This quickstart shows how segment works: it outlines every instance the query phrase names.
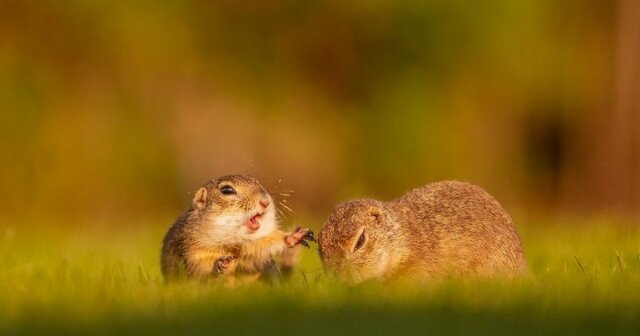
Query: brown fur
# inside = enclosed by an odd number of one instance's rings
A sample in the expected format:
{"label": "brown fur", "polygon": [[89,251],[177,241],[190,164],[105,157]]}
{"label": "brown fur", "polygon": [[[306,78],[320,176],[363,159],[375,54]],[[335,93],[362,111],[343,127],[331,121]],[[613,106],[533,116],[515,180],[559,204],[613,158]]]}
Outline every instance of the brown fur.
{"label": "brown fur", "polygon": [[[270,195],[255,178],[245,175],[234,175],[219,178],[208,182],[196,192],[191,208],[179,217],[165,236],[161,256],[161,267],[163,275],[167,281],[179,278],[180,271],[184,269],[188,278],[206,278],[221,275],[232,278],[242,274],[254,278],[263,275],[272,275],[279,272],[273,259],[304,239],[309,230],[297,230],[291,233],[286,233],[278,229],[275,219],[275,206]],[[245,228],[244,223],[257,211],[265,211],[259,234]],[[234,258],[221,273],[216,270],[215,264],[222,257]],[[224,186],[232,186],[237,194],[233,195],[224,195],[220,189]],[[259,202],[269,203],[266,208]]]}
{"label": "brown fur", "polygon": [[[456,181],[445,181],[431,184],[411,191],[394,201],[361,200],[342,203],[335,208],[319,234],[319,252],[325,268],[334,271],[341,278],[354,282],[373,278],[386,279],[405,277],[421,279],[452,275],[457,276],[465,275],[488,276],[501,274],[510,275],[525,272],[526,266],[520,240],[509,215],[494,198],[478,186]],[[361,248],[353,250],[363,230],[365,238]]]}

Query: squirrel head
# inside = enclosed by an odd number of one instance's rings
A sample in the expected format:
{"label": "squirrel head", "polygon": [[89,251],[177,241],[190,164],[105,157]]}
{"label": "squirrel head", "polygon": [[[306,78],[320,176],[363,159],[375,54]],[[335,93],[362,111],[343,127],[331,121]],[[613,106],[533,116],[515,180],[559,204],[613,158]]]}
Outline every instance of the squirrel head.
{"label": "squirrel head", "polygon": [[208,232],[207,238],[213,246],[223,242],[238,243],[244,241],[259,239],[273,232],[277,227],[275,206],[271,196],[261,184],[254,177],[246,175],[230,175],[211,180],[197,190],[192,201],[192,214],[204,220],[205,228]]}
{"label": "squirrel head", "polygon": [[321,230],[318,239],[320,257],[326,270],[332,272],[339,278],[348,282],[357,283],[370,279],[386,277],[396,267],[397,257],[394,253],[401,243],[402,236],[399,232],[400,228],[395,222],[392,212],[386,203],[373,200],[359,200],[346,202],[338,205],[331,214]]}

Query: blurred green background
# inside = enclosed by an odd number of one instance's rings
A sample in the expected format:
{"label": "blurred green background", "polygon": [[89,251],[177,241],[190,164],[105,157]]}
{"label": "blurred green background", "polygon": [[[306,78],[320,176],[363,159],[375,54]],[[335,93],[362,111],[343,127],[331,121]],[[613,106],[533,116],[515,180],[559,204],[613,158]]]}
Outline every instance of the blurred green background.
{"label": "blurred green background", "polygon": [[27,1],[1,0],[0,11],[0,219],[35,218],[38,223],[50,225],[52,217],[62,223],[112,221],[111,225],[125,225],[125,218],[176,215],[188,206],[191,192],[208,179],[231,172],[256,174],[271,191],[295,190],[289,201],[296,213],[323,218],[339,200],[356,197],[394,198],[411,188],[442,179],[461,179],[484,186],[512,211],[546,215],[580,213],[628,216],[640,213],[640,10],[636,0],[622,0],[334,1],[115,1],[85,0]]}
{"label": "blurred green background", "polygon": [[[513,0],[209,1],[0,0],[0,334],[169,335],[173,334],[384,335],[392,334],[475,335],[521,334],[564,335],[640,334],[640,70],[640,0]],[[193,191],[210,178],[233,173],[252,173],[295,213],[286,212],[285,226],[302,225],[318,229],[337,201],[365,197],[392,199],[413,188],[442,179],[464,180],[483,186],[513,214],[529,265],[530,277],[509,281],[452,280],[416,286],[345,287],[326,278],[314,247],[303,252],[300,266],[283,286],[250,286],[232,289],[193,283],[164,285],[157,262],[162,237],[175,218],[189,206]]]}

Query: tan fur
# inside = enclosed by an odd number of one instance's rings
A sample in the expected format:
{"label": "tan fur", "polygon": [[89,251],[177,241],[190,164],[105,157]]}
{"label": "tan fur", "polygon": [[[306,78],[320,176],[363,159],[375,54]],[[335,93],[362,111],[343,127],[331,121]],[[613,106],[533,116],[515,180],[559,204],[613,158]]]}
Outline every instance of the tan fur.
{"label": "tan fur", "polygon": [[[373,278],[388,279],[403,277],[422,279],[435,277],[472,275],[476,276],[511,275],[525,272],[526,266],[520,240],[509,215],[494,198],[478,186],[456,181],[445,181],[431,184],[411,191],[394,201],[361,200],[342,203],[335,208],[322,229],[318,239],[320,256],[326,269],[334,271],[338,277],[354,282],[358,282]],[[365,242],[360,249],[353,251],[363,229],[365,233]]]}
{"label": "tan fur", "polygon": [[[162,273],[167,281],[178,277],[181,269],[185,269],[187,277],[202,279],[217,275],[215,264],[220,257],[230,256],[234,258],[223,272],[226,277],[234,277],[241,274],[246,278],[256,278],[261,275],[271,275],[278,272],[273,258],[299,243],[303,231],[286,233],[278,229],[275,217],[275,206],[271,197],[255,178],[243,174],[223,177],[210,181],[196,192],[191,208],[178,218],[165,236],[161,256]],[[249,230],[244,224],[256,213],[263,213],[260,228],[256,231]],[[224,186],[232,186],[237,194],[233,195],[224,195],[220,189]],[[260,202],[269,203],[266,208]]]}

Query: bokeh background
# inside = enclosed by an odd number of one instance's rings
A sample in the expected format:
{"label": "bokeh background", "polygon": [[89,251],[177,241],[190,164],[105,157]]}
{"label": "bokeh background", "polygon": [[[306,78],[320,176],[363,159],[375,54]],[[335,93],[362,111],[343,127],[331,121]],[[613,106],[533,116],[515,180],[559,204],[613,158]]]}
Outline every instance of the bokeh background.
{"label": "bokeh background", "polygon": [[192,191],[208,179],[230,173],[255,174],[274,194],[294,190],[288,201],[298,217],[324,218],[336,202],[353,197],[395,198],[411,188],[442,179],[460,179],[482,185],[512,211],[529,215],[555,216],[568,214],[634,217],[640,213],[640,3],[635,0],[582,0],[314,1],[124,1],[79,0],[33,1],[1,0],[0,9],[0,218],[6,223],[17,218],[32,218],[41,225],[108,222],[113,226],[127,225],[127,218],[176,216],[188,206]]}

